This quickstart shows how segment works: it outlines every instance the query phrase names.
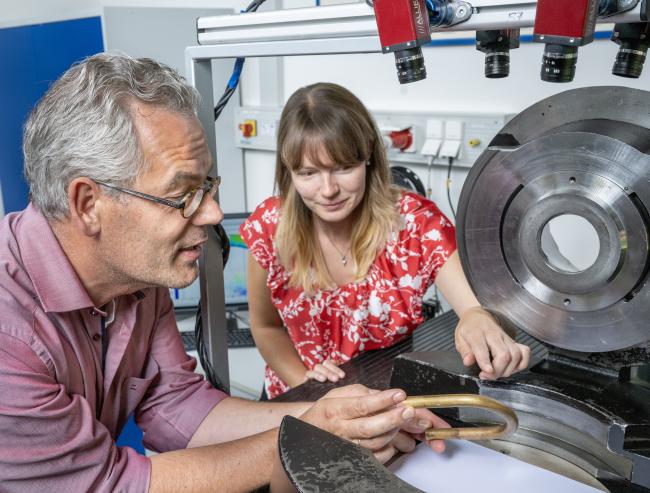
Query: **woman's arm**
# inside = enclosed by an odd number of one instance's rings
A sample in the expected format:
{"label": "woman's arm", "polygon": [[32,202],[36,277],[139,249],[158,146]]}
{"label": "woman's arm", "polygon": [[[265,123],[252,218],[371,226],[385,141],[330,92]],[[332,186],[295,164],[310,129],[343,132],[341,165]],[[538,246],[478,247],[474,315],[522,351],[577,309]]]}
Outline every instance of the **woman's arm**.
{"label": "woman's arm", "polygon": [[467,366],[477,363],[481,369],[480,378],[492,380],[503,376],[507,377],[516,372],[525,369],[528,365],[530,357],[530,347],[516,343],[499,325],[492,315],[481,307],[471,289],[462,269],[457,250],[448,259],[438,273],[436,279],[436,285],[444,297],[450,304],[460,319],[455,332],[456,348],[463,359],[463,363]]}
{"label": "woman's arm", "polygon": [[267,363],[279,376],[287,384],[292,387],[296,386],[304,382],[307,369],[302,362],[294,346],[285,329],[277,311],[271,300],[271,295],[266,283],[267,273],[250,254],[249,254],[247,275],[249,310],[251,329],[256,345],[262,356]]}

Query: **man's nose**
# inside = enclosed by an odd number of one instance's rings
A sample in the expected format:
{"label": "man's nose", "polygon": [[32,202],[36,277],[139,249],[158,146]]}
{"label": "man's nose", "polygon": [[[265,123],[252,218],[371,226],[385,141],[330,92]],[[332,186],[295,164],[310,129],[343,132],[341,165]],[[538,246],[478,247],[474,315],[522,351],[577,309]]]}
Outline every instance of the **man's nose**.
{"label": "man's nose", "polygon": [[224,218],[224,214],[219,204],[216,200],[215,197],[210,194],[206,194],[203,199],[197,211],[192,217],[192,221],[196,226],[215,225],[221,222]]}

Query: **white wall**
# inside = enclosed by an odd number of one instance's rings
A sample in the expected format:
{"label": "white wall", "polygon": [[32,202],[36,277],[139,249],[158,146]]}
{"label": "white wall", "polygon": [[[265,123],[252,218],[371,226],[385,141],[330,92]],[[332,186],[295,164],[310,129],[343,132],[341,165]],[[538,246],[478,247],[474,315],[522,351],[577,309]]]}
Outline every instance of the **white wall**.
{"label": "white wall", "polygon": [[101,0],[0,0],[0,28],[34,24],[44,22],[51,22],[82,17],[95,16],[100,14]]}
{"label": "white wall", "polygon": [[164,7],[187,8],[216,8],[220,9],[231,8],[235,11],[239,11],[243,9],[249,4],[251,0],[162,0],[97,0],[103,6],[120,6],[143,7]]}
{"label": "white wall", "polygon": [[639,80],[616,77],[610,74],[618,46],[609,41],[599,40],[580,49],[575,81],[567,84],[554,84],[541,81],[539,75],[543,49],[543,45],[534,43],[524,43],[522,47],[511,52],[511,74],[507,79],[484,79],[484,55],[471,46],[433,47],[424,49],[428,78],[423,81],[401,86],[397,81],[392,54],[343,55],[285,58],[285,92],[288,96],[298,87],[319,80],[326,80],[343,84],[361,97],[368,106],[375,110],[436,111],[518,112],[538,100],[561,91],[582,86],[601,85],[623,85],[640,88],[648,87],[648,68]]}

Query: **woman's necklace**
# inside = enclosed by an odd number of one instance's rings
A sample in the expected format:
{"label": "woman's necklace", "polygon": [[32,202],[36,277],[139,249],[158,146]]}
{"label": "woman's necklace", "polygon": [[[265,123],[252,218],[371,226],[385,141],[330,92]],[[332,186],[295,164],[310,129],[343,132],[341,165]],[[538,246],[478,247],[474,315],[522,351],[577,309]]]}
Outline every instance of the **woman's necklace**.
{"label": "woman's necklace", "polygon": [[343,253],[329,236],[326,231],[322,230],[328,240],[335,249],[339,255],[343,266],[346,266],[349,260],[348,255],[350,252],[351,244],[344,253]]}

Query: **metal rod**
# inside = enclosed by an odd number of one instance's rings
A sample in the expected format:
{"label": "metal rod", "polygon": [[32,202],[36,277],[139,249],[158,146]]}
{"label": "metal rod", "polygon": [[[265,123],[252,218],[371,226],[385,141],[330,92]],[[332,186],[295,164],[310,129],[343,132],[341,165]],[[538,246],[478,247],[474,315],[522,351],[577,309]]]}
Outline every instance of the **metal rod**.
{"label": "metal rod", "polygon": [[443,394],[439,395],[409,396],[402,404],[415,408],[456,408],[467,407],[483,409],[492,411],[501,416],[504,420],[503,424],[476,427],[446,428],[430,428],[425,431],[426,440],[441,439],[453,439],[482,440],[500,438],[513,433],[518,428],[518,419],[513,410],[495,399],[483,396],[471,394]]}

